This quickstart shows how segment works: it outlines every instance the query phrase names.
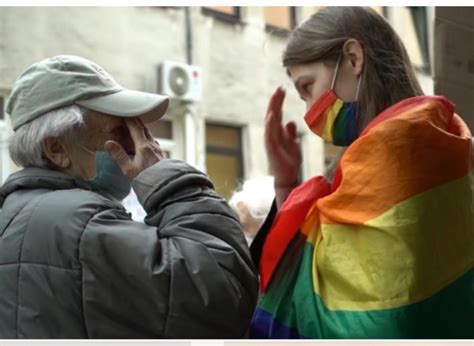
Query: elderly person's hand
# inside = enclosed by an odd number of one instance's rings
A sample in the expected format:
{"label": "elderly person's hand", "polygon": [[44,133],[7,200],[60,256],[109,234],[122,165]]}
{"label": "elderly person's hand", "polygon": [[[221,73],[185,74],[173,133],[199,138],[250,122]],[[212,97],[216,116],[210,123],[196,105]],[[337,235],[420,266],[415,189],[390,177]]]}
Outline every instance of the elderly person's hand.
{"label": "elderly person's hand", "polygon": [[125,120],[134,144],[135,150],[134,156],[130,157],[121,145],[117,142],[109,139],[105,144],[105,148],[111,156],[117,163],[120,167],[123,173],[131,180],[137,176],[141,172],[159,161],[165,157],[157,141],[153,139],[149,131],[139,118],[133,118]]}

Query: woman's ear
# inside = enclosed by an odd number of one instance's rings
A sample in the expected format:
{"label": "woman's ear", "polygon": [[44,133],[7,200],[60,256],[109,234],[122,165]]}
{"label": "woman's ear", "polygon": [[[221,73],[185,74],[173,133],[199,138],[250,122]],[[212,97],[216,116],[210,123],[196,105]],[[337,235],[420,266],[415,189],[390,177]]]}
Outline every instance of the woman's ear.
{"label": "woman's ear", "polygon": [[358,40],[354,39],[350,39],[344,43],[343,50],[342,50],[344,55],[349,62],[352,70],[355,75],[359,76],[362,72],[364,64],[364,54],[363,49],[361,44]]}
{"label": "woman's ear", "polygon": [[41,144],[44,155],[56,166],[62,169],[67,169],[71,165],[71,161],[66,147],[64,143],[59,139],[55,137],[48,137],[43,140]]}

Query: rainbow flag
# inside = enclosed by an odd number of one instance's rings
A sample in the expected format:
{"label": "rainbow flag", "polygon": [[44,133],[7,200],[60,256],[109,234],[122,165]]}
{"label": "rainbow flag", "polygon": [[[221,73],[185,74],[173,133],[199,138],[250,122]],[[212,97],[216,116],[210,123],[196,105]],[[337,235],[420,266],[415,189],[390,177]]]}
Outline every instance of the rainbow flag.
{"label": "rainbow flag", "polygon": [[454,107],[445,97],[421,96],[405,100],[389,108],[372,121],[361,135],[344,153],[331,185],[322,177],[312,178],[294,190],[279,211],[264,245],[260,262],[261,294],[250,330],[251,338],[474,338],[474,180],[470,131],[454,111]]}

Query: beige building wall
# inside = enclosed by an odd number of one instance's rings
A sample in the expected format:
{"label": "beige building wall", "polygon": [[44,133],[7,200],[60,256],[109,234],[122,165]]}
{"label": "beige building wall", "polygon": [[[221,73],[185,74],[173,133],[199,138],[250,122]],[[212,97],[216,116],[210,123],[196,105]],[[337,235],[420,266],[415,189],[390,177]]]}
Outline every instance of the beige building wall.
{"label": "beige building wall", "polygon": [[[204,89],[202,101],[190,106],[192,116],[185,117],[187,107],[179,102],[173,102],[167,117],[175,123],[176,148],[173,152],[174,157],[187,160],[205,171],[205,121],[242,126],[243,136],[244,178],[269,174],[263,144],[263,121],[269,97],[278,85],[287,85],[288,95],[284,108],[286,120],[295,120],[302,135],[305,160],[304,173],[305,177],[322,172],[323,156],[322,141],[310,134],[303,121],[304,106],[291,88],[280,60],[286,37],[271,35],[265,29],[262,7],[243,8],[242,23],[229,23],[204,14],[198,6],[192,9],[193,43],[193,64],[203,67]],[[127,87],[152,92],[157,92],[157,66],[164,60],[186,62],[185,27],[185,13],[183,8],[127,7],[88,8],[74,7],[62,8],[2,7],[0,11],[0,34],[2,41],[0,48],[0,92],[7,96],[16,78],[28,65],[41,59],[59,54],[71,54],[83,56],[100,64],[120,83]]]}

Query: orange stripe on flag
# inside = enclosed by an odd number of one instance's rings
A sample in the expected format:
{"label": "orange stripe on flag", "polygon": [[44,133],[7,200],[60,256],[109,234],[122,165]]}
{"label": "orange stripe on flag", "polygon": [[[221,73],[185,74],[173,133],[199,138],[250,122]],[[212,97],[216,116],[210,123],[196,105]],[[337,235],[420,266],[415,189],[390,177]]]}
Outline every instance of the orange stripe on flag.
{"label": "orange stripe on flag", "polygon": [[[335,180],[332,194],[318,201],[322,223],[341,223],[360,224],[378,216],[393,206],[417,194],[467,175],[470,169],[470,131],[457,116],[453,116],[453,108],[446,102],[442,102],[436,97],[416,97],[407,101],[408,106],[396,108],[394,113],[384,112],[381,115],[386,121],[370,123],[360,138],[350,146],[342,158]],[[455,129],[457,133],[451,133],[447,131]]]}

